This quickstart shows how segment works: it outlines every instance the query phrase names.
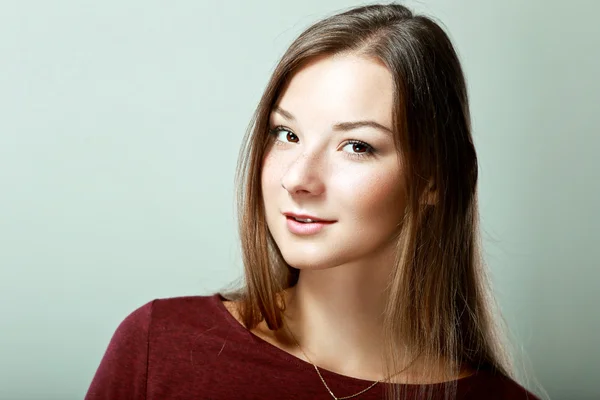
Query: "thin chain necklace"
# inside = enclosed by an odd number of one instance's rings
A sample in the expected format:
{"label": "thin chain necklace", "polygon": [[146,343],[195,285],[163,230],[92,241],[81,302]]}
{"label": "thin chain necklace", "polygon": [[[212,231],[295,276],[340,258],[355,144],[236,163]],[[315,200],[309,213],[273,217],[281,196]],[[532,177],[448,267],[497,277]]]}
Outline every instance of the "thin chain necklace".
{"label": "thin chain necklace", "polygon": [[[342,400],[352,398],[360,395],[366,392],[382,381],[382,380],[375,381],[375,382],[365,389],[355,394],[349,396],[341,397],[336,397],[325,381],[318,368],[310,359],[304,351],[300,345],[298,341],[286,324],[284,322],[284,327],[294,340],[297,346],[308,360],[310,364],[312,364],[324,385],[327,390],[330,394],[334,400]],[[398,372],[389,376],[385,380],[386,380],[403,372],[415,361],[413,360],[404,368]]]}

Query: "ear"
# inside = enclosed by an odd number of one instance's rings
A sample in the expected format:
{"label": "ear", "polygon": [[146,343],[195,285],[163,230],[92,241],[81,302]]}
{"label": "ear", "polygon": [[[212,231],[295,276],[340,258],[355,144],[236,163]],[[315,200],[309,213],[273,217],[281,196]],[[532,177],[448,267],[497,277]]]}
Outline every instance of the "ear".
{"label": "ear", "polygon": [[438,202],[438,193],[437,188],[433,180],[429,182],[429,184],[427,189],[424,192],[421,197],[421,203],[427,205],[436,205]]}

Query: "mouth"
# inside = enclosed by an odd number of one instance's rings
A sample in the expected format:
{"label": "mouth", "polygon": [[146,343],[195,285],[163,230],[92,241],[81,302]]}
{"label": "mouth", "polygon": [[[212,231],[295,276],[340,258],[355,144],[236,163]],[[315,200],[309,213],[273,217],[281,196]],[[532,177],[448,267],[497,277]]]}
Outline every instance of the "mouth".
{"label": "mouth", "polygon": [[327,230],[329,226],[335,223],[337,221],[314,220],[310,218],[302,218],[294,216],[290,216],[286,215],[286,223],[288,231],[293,234],[299,236],[307,236],[314,235],[324,230]]}
{"label": "mouth", "polygon": [[314,223],[318,223],[327,224],[336,222],[332,220],[328,220],[309,215],[305,214],[285,213],[282,214],[289,220],[292,220],[301,223],[307,224]]}

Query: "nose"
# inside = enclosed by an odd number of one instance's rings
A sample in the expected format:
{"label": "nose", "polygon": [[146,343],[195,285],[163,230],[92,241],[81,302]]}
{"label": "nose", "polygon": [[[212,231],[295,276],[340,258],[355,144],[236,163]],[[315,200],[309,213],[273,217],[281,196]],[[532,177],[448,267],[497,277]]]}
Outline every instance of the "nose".
{"label": "nose", "polygon": [[324,190],[325,186],[323,181],[324,169],[322,161],[316,154],[309,154],[304,152],[291,162],[282,177],[281,182],[282,187],[292,195],[310,195],[315,196],[321,194]]}

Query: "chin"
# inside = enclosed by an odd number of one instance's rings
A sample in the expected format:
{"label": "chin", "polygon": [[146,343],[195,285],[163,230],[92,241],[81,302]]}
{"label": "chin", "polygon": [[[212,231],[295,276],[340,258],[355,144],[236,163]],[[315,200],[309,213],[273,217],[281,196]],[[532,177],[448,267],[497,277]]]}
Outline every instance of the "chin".
{"label": "chin", "polygon": [[285,249],[281,249],[281,254],[288,265],[300,270],[319,270],[331,268],[340,265],[341,260],[336,260],[330,257],[331,255],[329,252],[319,249],[312,252],[302,248],[297,248],[292,251],[286,251]]}

